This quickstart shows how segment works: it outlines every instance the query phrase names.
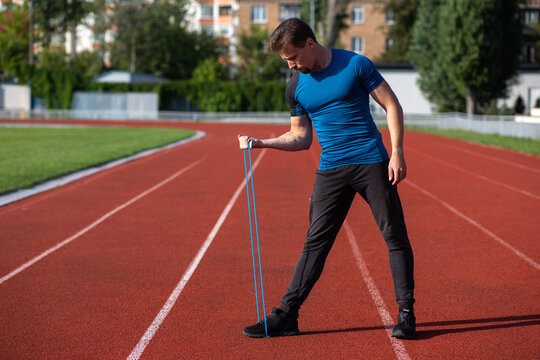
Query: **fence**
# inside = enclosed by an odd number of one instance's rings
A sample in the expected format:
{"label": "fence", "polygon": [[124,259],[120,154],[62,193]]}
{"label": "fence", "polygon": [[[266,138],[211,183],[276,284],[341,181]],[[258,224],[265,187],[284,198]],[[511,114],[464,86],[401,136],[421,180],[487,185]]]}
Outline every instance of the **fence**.
{"label": "fence", "polygon": [[[29,111],[13,110],[0,110],[0,118],[5,119],[88,119],[111,120],[136,120],[182,121],[205,122],[252,123],[267,123],[286,124],[290,121],[288,112],[243,112],[231,113],[221,112],[217,113],[207,112],[161,112],[82,110],[38,110]],[[444,113],[440,114],[420,115],[405,114],[405,124],[409,125],[447,129],[457,129],[473,131],[488,134],[498,134],[502,136],[510,136],[526,138],[540,139],[540,121],[535,123],[520,122],[513,116],[486,116],[470,115],[459,113]],[[374,117],[377,124],[382,125],[386,123],[385,116],[376,114]]]}

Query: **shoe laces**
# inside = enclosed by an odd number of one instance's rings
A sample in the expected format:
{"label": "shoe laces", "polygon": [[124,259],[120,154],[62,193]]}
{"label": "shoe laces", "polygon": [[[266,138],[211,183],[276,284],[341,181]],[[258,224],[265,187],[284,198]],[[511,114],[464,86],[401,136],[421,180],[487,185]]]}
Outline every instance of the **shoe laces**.
{"label": "shoe laces", "polygon": [[411,312],[409,311],[402,311],[399,313],[398,320],[399,324],[407,324],[409,321],[411,314]]}

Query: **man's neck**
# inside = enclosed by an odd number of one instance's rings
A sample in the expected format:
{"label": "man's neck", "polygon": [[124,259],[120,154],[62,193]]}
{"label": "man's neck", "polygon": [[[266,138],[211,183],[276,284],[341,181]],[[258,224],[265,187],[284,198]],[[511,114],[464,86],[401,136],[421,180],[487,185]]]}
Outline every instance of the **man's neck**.
{"label": "man's neck", "polygon": [[327,67],[330,63],[332,59],[332,53],[331,49],[324,47],[320,45],[317,45],[316,52],[316,59],[317,59],[314,66],[312,70],[315,71],[319,71]]}

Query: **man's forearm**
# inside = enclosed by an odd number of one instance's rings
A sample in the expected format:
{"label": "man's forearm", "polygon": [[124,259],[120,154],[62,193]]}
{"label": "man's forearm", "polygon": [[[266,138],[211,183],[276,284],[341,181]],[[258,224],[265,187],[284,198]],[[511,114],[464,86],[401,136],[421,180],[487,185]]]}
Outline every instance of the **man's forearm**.
{"label": "man's forearm", "polygon": [[309,135],[305,134],[299,135],[290,131],[276,138],[266,139],[254,139],[253,143],[253,147],[264,148],[272,148],[280,150],[289,151],[296,151],[309,149],[312,142],[312,137],[310,133]]}
{"label": "man's forearm", "polygon": [[398,105],[387,109],[387,122],[391,138],[392,152],[403,156],[403,147],[404,127],[403,112],[401,107],[402,106]]}

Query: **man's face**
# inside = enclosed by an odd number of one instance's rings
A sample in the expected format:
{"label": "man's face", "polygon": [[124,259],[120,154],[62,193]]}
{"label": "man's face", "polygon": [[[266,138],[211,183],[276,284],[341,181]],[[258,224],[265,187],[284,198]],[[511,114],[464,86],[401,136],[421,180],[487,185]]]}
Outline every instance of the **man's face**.
{"label": "man's face", "polygon": [[313,40],[309,38],[306,42],[305,46],[300,48],[290,44],[287,45],[280,53],[281,58],[287,61],[289,68],[292,69],[297,70],[305,74],[307,74],[311,72],[315,59],[313,51]]}

